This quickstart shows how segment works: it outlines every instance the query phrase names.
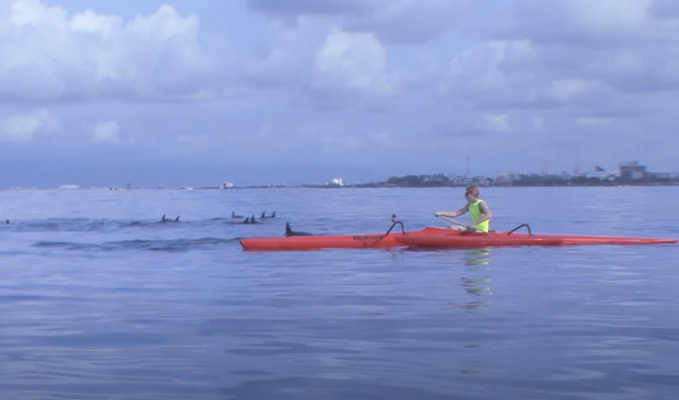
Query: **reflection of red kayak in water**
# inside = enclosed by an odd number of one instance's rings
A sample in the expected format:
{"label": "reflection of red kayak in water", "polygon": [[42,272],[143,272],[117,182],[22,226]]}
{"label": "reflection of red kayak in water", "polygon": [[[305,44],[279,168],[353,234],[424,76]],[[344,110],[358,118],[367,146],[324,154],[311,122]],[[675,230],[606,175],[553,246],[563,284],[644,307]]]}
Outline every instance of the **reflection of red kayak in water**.
{"label": "reflection of red kayak in water", "polygon": [[[291,231],[289,227],[286,227],[286,237],[239,239],[244,250],[308,250],[330,248],[386,248],[404,246],[429,247],[457,247],[461,248],[480,247],[515,246],[600,245],[661,244],[668,244],[677,243],[677,239],[635,238],[595,236],[560,235],[537,235],[532,233],[527,225],[522,225],[509,232],[467,232],[458,230],[429,227],[418,231],[406,232],[401,222],[395,221],[386,233],[330,236],[315,236],[305,233]],[[527,234],[513,232],[524,226],[529,230]],[[397,224],[401,224],[401,232],[391,232]]]}

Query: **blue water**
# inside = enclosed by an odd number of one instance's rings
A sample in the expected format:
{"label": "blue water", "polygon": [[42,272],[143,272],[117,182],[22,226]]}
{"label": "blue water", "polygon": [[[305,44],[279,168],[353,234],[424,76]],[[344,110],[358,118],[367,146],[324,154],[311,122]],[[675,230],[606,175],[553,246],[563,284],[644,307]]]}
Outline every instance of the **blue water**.
{"label": "blue water", "polygon": [[[0,191],[0,220],[12,223],[0,226],[0,399],[42,399],[421,399],[676,399],[679,388],[679,246],[610,246],[419,251],[404,249],[337,250],[273,253],[243,252],[236,237],[281,236],[287,220],[295,230],[317,233],[375,233],[387,230],[393,212],[411,229],[444,225],[432,216],[435,211],[456,209],[463,205],[463,189],[352,189],[338,190],[282,189],[216,191]],[[493,229],[505,230],[527,221],[535,232],[679,238],[679,187],[615,188],[488,188],[481,191],[494,213]],[[231,225],[230,214],[258,215],[265,210],[278,216],[257,225]],[[179,223],[158,223],[162,215],[181,218]]]}

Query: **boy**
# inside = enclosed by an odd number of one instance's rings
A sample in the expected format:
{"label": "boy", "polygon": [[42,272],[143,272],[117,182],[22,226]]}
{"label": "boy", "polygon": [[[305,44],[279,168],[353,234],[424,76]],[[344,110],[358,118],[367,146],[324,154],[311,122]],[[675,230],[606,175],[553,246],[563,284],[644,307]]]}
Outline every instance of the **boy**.
{"label": "boy", "polygon": [[478,186],[473,185],[466,188],[465,197],[468,202],[464,207],[457,211],[452,212],[440,211],[435,213],[435,217],[443,217],[454,218],[469,212],[471,219],[471,225],[470,227],[451,221],[455,224],[474,230],[474,229],[483,232],[488,232],[490,219],[492,218],[492,214],[485,201],[479,199],[480,192]]}

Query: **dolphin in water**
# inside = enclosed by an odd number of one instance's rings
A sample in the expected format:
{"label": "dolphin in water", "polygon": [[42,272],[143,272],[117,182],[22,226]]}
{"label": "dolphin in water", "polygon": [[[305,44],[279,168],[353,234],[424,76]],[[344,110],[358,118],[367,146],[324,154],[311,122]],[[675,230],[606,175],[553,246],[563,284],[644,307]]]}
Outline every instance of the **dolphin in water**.
{"label": "dolphin in water", "polygon": [[289,223],[286,222],[286,228],[285,235],[286,237],[301,236],[314,236],[313,234],[304,232],[296,232],[291,230]]}
{"label": "dolphin in water", "polygon": [[269,216],[266,216],[265,211],[263,211],[260,217],[260,219],[275,218],[276,218],[276,211],[272,211],[274,212]]}
{"label": "dolphin in water", "polygon": [[244,219],[246,220],[238,223],[245,225],[249,225],[258,224],[257,220],[254,215],[252,217],[248,217]]}
{"label": "dolphin in water", "polygon": [[247,217],[242,221],[238,222],[232,221],[227,222],[227,224],[232,225],[240,225],[259,224],[259,222],[257,222],[255,216],[251,216],[253,217]]}
{"label": "dolphin in water", "polygon": [[239,224],[258,224],[254,215],[252,217],[248,217],[242,222]]}
{"label": "dolphin in water", "polygon": [[235,212],[232,211],[230,218],[225,218],[219,217],[211,219],[214,221],[217,221],[231,219],[241,219],[244,217],[241,215],[236,215]]}
{"label": "dolphin in water", "polygon": [[162,223],[171,222],[179,222],[179,218],[181,217],[177,216],[174,220],[166,218],[166,216],[164,213],[161,220]]}

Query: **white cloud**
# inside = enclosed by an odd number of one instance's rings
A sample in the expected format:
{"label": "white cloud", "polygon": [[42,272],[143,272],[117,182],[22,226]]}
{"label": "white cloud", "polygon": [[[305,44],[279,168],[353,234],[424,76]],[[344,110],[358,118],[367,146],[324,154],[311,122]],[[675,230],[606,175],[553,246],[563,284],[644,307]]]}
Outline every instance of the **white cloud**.
{"label": "white cloud", "polygon": [[543,129],[544,125],[545,119],[541,117],[533,117],[532,120],[532,124],[533,130],[539,131]]}
{"label": "white cloud", "polygon": [[[515,11],[507,29],[503,28],[493,33],[493,40],[478,43],[458,55],[451,61],[448,75],[439,88],[439,95],[470,108],[479,107],[497,112],[507,109],[526,108],[594,108],[596,112],[608,113],[622,112],[648,104],[649,99],[638,95],[663,91],[677,91],[679,84],[679,22],[670,22],[656,19],[649,10],[652,0],[606,0],[601,2],[556,0],[551,2],[531,0],[517,0]],[[580,110],[572,114],[589,114]]]}
{"label": "white cloud", "polygon": [[361,146],[364,141],[355,134],[351,133],[349,134],[335,133],[333,134],[322,134],[318,137],[321,144],[324,145],[324,151],[330,152],[335,151],[341,151],[355,149]]}
{"label": "white cloud", "polygon": [[505,113],[506,114],[486,114],[485,119],[490,128],[494,130],[506,130],[510,129],[509,114]]}
{"label": "white cloud", "polygon": [[595,117],[590,116],[586,117],[581,117],[576,119],[576,121],[580,126],[587,127],[593,127],[593,128],[609,126],[613,124],[619,120],[614,118],[600,117]]}
{"label": "white cloud", "polygon": [[392,134],[388,131],[381,131],[377,132],[369,133],[368,137],[369,141],[376,145],[384,147],[388,147],[394,145],[394,139]]}
{"label": "white cloud", "polygon": [[471,103],[475,105],[494,106],[504,107],[508,104],[515,106],[536,104],[553,101],[545,87],[551,80],[542,76],[532,69],[532,63],[537,51],[529,41],[492,41],[479,44],[462,52],[451,61],[448,75],[439,87],[438,92],[442,96],[467,105]]}
{"label": "white cloud", "polygon": [[119,127],[118,123],[112,121],[108,121],[100,124],[94,128],[93,133],[92,140],[95,142],[119,142]]}
{"label": "white cloud", "polygon": [[182,135],[177,138],[177,141],[181,143],[188,144],[197,144],[205,142],[210,138],[208,136],[203,134],[198,134],[200,135]]}
{"label": "white cloud", "polygon": [[606,47],[616,43],[621,43],[642,38],[647,39],[656,36],[649,28],[653,22],[649,18],[649,10],[652,0],[600,0],[596,1],[582,0],[553,0],[546,2],[539,0],[516,0],[515,7],[515,17],[510,30],[512,36],[523,38],[531,38],[538,43],[570,42],[587,46]]}
{"label": "white cloud", "polygon": [[213,67],[197,39],[199,26],[198,18],[193,15],[183,17],[171,6],[163,5],[154,13],[147,16],[139,16],[127,22],[116,16],[99,15],[90,10],[70,16],[62,7],[50,7],[37,0],[0,1],[0,96],[8,101],[42,101],[79,100],[105,98],[145,100],[160,100],[204,96],[205,92],[213,89],[206,83]]}
{"label": "white cloud", "polygon": [[246,61],[243,68],[245,76],[253,83],[261,87],[293,87],[309,77],[310,71],[315,59],[315,55],[330,30],[326,24],[304,20],[296,28],[284,25],[270,25],[271,34],[265,47],[256,53],[260,53],[251,61]]}
{"label": "white cloud", "polygon": [[339,22],[343,30],[351,32],[372,33],[387,42],[416,43],[430,40],[458,23],[472,12],[476,4],[473,0],[311,0],[246,0],[252,9],[265,14],[299,22],[301,19],[312,17],[332,19]]}
{"label": "white cloud", "polygon": [[33,139],[35,134],[41,131],[48,132],[55,127],[57,122],[48,111],[42,110],[31,114],[15,115],[0,121],[0,140],[15,141],[29,141]]}
{"label": "white cloud", "polygon": [[376,152],[392,148],[396,142],[392,134],[388,130],[377,131],[366,133],[362,129],[350,128],[339,128],[335,129],[320,127],[315,127],[307,130],[307,136],[316,138],[323,148],[322,150],[326,153],[346,154],[345,152],[351,150],[352,156],[365,155],[374,155]]}
{"label": "white cloud", "polygon": [[[673,128],[676,112],[671,106],[679,102],[679,22],[674,5],[662,19],[655,13],[661,2],[649,0],[608,0],[600,2],[583,0],[516,0],[507,20],[494,24],[481,36],[487,39],[474,43],[451,59],[446,77],[441,81],[438,92],[441,103],[451,108],[455,114],[455,131],[498,143],[523,143],[526,154],[544,154],[557,159],[580,157],[595,160],[605,154],[608,158],[652,157],[663,148],[677,146]],[[670,3],[662,1],[666,9]]]}
{"label": "white cloud", "polygon": [[250,84],[257,88],[274,89],[281,89],[293,94],[293,104],[306,108],[319,110],[334,109],[382,110],[388,108],[399,93],[405,75],[390,71],[388,62],[387,51],[374,34],[345,32],[336,28],[330,29],[326,26],[317,22],[302,21],[297,29],[279,25],[273,29],[275,33],[264,56],[244,64],[243,69]]}
{"label": "white cloud", "polygon": [[555,80],[551,82],[551,87],[554,98],[560,101],[567,101],[572,100],[584,94],[597,86],[601,86],[599,82],[587,81],[580,79],[564,79],[560,80]]}
{"label": "white cloud", "polygon": [[358,34],[339,31],[334,31],[327,39],[317,55],[314,69],[316,84],[321,87],[344,89],[359,92],[381,94],[389,94],[393,90],[390,86],[385,75],[387,66],[386,52],[377,39],[371,34]]}

